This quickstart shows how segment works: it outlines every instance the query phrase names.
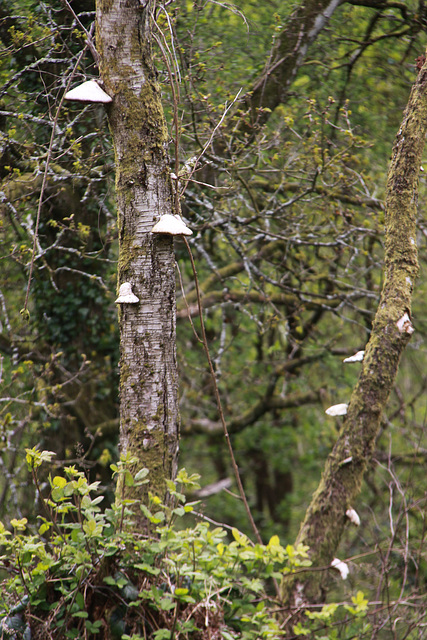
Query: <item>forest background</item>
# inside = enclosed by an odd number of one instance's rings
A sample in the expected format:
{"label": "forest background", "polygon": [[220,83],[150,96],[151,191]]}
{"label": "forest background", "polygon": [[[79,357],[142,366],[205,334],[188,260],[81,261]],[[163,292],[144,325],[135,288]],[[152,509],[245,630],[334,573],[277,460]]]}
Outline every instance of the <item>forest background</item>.
{"label": "forest background", "polygon": [[[328,406],[349,402],[361,365],[342,361],[366,347],[383,285],[386,183],[393,143],[425,50],[427,10],[422,1],[398,2],[379,0],[321,3],[328,16],[314,27],[306,43],[299,25],[310,9],[323,16],[315,3],[246,1],[231,4],[220,2],[151,3],[153,53],[169,135],[172,181],[181,192],[181,213],[194,234],[188,241],[196,263],[208,343],[235,457],[256,526],[265,545],[293,545],[344,418],[325,415]],[[119,335],[115,302],[117,295],[118,228],[115,194],[115,158],[105,107],[61,102],[67,88],[99,74],[92,47],[95,4],[84,2],[20,2],[0,2],[0,36],[2,41],[0,115],[1,154],[0,387],[1,450],[0,515],[6,529],[35,531],[43,496],[59,488],[63,466],[74,465],[111,506],[115,495],[109,465],[119,460]],[[338,552],[350,571],[344,582],[339,571],[327,570],[329,590],[317,602],[347,603],[344,616],[331,622],[332,610],[322,609],[315,627],[284,617],[250,633],[234,611],[210,622],[211,637],[281,637],[281,633],[319,637],[353,637],[356,621],[359,637],[425,638],[426,536],[425,472],[427,445],[425,431],[426,407],[424,278],[426,225],[423,217],[426,195],[421,165],[417,223],[420,275],[415,287],[411,317],[416,330],[404,354],[356,504],[361,526],[347,525]],[[194,274],[184,241],[176,238],[174,248],[177,265],[177,353],[181,423],[179,467],[201,475],[199,490],[182,474],[200,518],[225,525],[232,541],[246,548],[253,533],[235,481],[204,350],[195,333],[200,330]],[[105,620],[105,637],[124,637],[137,629],[141,637],[169,638],[185,620],[195,595],[185,583],[169,618],[150,617],[151,632],[126,622],[117,636],[107,615],[83,617],[85,637],[101,636],[96,621]],[[272,583],[281,576],[270,574],[252,592],[277,615]],[[35,447],[56,453],[48,470],[30,482],[28,468],[37,469]],[[63,637],[80,637],[64,612]],[[78,613],[91,611],[86,596],[72,600]],[[189,625],[175,637],[202,637]],[[7,613],[23,594],[17,590],[3,608]],[[28,629],[21,615],[15,637]],[[289,561],[293,546],[282,554]],[[176,528],[191,526],[185,519]]]}

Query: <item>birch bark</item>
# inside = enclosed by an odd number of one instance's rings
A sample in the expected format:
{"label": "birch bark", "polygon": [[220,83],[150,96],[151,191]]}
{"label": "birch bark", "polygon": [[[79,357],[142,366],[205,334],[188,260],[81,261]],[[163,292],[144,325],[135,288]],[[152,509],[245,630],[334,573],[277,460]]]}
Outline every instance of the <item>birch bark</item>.
{"label": "birch bark", "polygon": [[[97,47],[100,58],[100,73],[105,89],[113,98],[108,114],[115,152],[116,172],[116,189],[119,236],[118,285],[129,282],[140,303],[120,305],[119,316],[121,349],[120,372],[120,451],[135,456],[139,460],[132,471],[145,467],[149,469],[150,490],[163,498],[166,494],[165,480],[173,478],[176,472],[179,428],[175,339],[175,263],[172,237],[149,233],[162,214],[173,213],[173,201],[167,149],[168,137],[152,55],[150,39],[151,2],[142,3],[137,0],[97,0]],[[127,497],[132,497],[132,488],[119,487]]]}

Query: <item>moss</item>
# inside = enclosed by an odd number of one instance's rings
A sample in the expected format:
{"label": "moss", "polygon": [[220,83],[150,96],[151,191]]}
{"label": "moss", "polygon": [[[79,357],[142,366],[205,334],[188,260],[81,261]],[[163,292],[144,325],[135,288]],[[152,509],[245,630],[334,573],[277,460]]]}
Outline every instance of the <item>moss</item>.
{"label": "moss", "polygon": [[118,265],[118,270],[120,281],[123,277],[123,274],[134,262],[137,257],[141,255],[142,251],[142,247],[134,247],[130,246],[129,240],[126,242],[121,241],[120,245],[120,249]]}
{"label": "moss", "polygon": [[165,412],[164,411],[164,405],[160,403],[159,404],[156,412],[153,416],[152,414],[152,420],[155,422],[159,422],[162,418]]}
{"label": "moss", "polygon": [[110,12],[113,7],[114,3],[114,0],[97,0],[97,5],[98,11],[100,11],[106,14]]}
{"label": "moss", "polygon": [[[166,487],[165,478],[170,477],[171,473],[171,469],[165,469],[165,454],[166,444],[164,431],[161,429],[152,429],[148,430],[145,422],[138,422],[132,426],[132,435],[128,452],[139,460],[129,469],[133,475],[142,468],[147,468],[150,470],[149,477],[149,484],[144,486],[142,494],[141,488],[124,487],[124,497],[145,501],[148,491],[164,499],[166,492]],[[144,446],[144,441],[148,441],[148,446]]]}
{"label": "moss", "polygon": [[130,375],[130,370],[129,366],[125,363],[121,361],[120,372],[120,388],[122,389]]}
{"label": "moss", "polygon": [[135,95],[131,89],[127,87],[122,90],[119,86],[120,98],[120,104],[117,108],[112,110],[111,118],[120,118],[120,125],[128,131],[126,142],[126,155],[120,158],[117,166],[118,172],[117,186],[120,188],[137,179],[139,184],[145,185],[145,174],[144,161],[151,164],[153,160],[153,154],[159,155],[160,162],[165,160],[164,146],[168,139],[167,127],[165,122],[157,84],[147,81],[142,86],[139,96]]}

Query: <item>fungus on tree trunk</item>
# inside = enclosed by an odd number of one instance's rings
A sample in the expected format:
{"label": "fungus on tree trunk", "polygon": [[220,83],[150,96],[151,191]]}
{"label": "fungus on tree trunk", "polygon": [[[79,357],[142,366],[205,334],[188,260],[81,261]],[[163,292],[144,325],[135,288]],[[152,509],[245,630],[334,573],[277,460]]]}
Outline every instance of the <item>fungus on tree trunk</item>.
{"label": "fungus on tree trunk", "polygon": [[160,219],[154,226],[150,233],[173,235],[183,235],[187,236],[192,235],[193,232],[188,228],[180,217],[175,215],[168,214],[164,214]]}
{"label": "fungus on tree trunk", "polygon": [[106,104],[112,102],[112,98],[103,90],[95,80],[89,80],[79,85],[65,94],[64,99],[86,103],[101,103]]}

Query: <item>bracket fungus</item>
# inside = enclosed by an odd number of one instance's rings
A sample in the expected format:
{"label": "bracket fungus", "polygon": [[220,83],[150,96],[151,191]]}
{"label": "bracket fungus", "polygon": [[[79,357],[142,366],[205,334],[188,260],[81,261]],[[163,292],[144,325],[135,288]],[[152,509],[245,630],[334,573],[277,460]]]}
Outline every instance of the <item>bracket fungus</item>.
{"label": "bracket fungus", "polygon": [[64,99],[87,103],[111,103],[112,99],[99,85],[95,80],[89,80],[79,85],[65,94]]}
{"label": "bracket fungus", "polygon": [[116,304],[123,304],[125,303],[130,304],[134,304],[139,302],[139,298],[134,294],[133,294],[131,285],[128,281],[120,285],[118,298],[115,301]]}
{"label": "bracket fungus", "polygon": [[326,409],[325,413],[330,416],[340,416],[345,415],[347,414],[348,404],[342,403],[331,406],[327,409]]}
{"label": "bracket fungus", "polygon": [[186,226],[182,219],[178,216],[173,215],[169,214],[164,214],[160,219],[154,226],[151,231],[151,233],[174,235],[172,236],[179,235],[190,236],[193,232]]}
{"label": "bracket fungus", "polygon": [[358,351],[352,356],[348,357],[343,360],[344,363],[348,363],[357,362],[363,361],[364,357],[365,351]]}
{"label": "bracket fungus", "polygon": [[336,569],[340,572],[342,580],[343,579],[344,580],[348,577],[349,571],[348,565],[344,562],[338,559],[339,558],[334,558],[331,563],[331,567]]}
{"label": "bracket fungus", "polygon": [[409,315],[405,312],[401,318],[397,321],[396,325],[398,329],[401,333],[406,333],[410,335],[414,332],[414,328],[411,322]]}
{"label": "bracket fungus", "polygon": [[360,522],[360,518],[358,514],[353,508],[350,508],[346,510],[346,515],[349,520],[356,526],[360,526],[361,520]]}

